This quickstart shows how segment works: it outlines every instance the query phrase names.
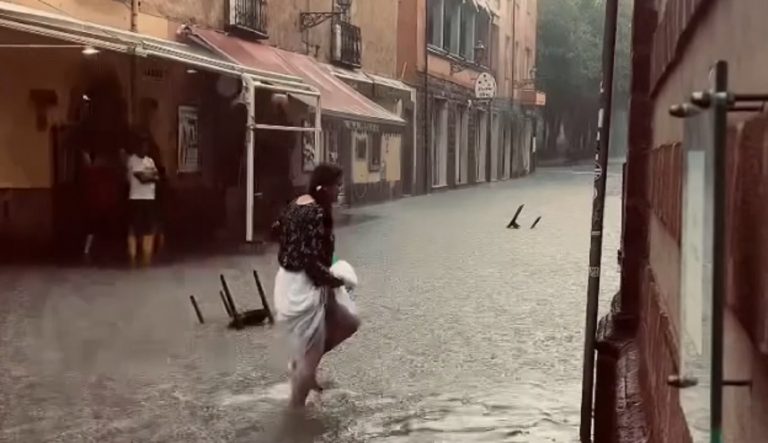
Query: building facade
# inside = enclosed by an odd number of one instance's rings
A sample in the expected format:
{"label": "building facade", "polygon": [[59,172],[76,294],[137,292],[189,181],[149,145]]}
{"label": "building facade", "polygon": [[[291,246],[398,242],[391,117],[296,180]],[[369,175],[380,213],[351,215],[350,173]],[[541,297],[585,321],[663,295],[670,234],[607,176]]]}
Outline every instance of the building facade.
{"label": "building facade", "polygon": [[[415,189],[417,193],[489,181],[503,180],[530,172],[537,111],[536,93],[531,80],[535,70],[536,0],[490,1],[415,0],[400,2],[398,58],[404,80],[418,90],[417,111],[418,148],[413,160]],[[491,100],[478,100],[475,94],[475,82],[482,73],[490,73],[496,81],[496,96]],[[524,104],[531,109],[531,118],[525,118]],[[521,48],[516,56],[513,47]],[[543,100],[543,94],[538,93],[539,100]]]}
{"label": "building facade", "polygon": [[[242,140],[233,139],[233,133],[244,137],[244,121],[239,129],[231,126],[239,119],[238,110],[229,106],[229,100],[217,93],[217,86],[229,78],[236,82],[240,71],[232,65],[230,75],[221,75],[227,65],[223,60],[220,71],[191,69],[205,58],[189,47],[173,43],[178,26],[193,14],[207,16],[201,5],[190,1],[184,15],[160,16],[156,1],[144,2],[133,9],[119,2],[84,3],[75,1],[57,2],[54,7],[34,0],[0,3],[3,24],[0,28],[0,55],[4,68],[0,74],[4,98],[0,110],[0,192],[5,210],[0,232],[5,245],[24,245],[18,249],[5,249],[21,255],[29,251],[50,251],[50,247],[72,252],[78,247],[68,242],[82,237],[83,222],[81,202],[83,176],[81,156],[84,152],[103,158],[118,173],[121,152],[129,152],[137,131],[150,133],[156,147],[155,160],[166,172],[168,188],[164,223],[174,232],[179,244],[193,238],[210,236],[223,222],[222,189],[227,175],[227,154],[242,149]],[[131,57],[127,52],[138,43],[137,35],[180,57]],[[112,206],[114,224],[121,225],[125,209],[121,201]],[[125,226],[114,226],[117,232]]]}
{"label": "building facade", "polygon": [[[69,0],[53,3],[21,0],[0,3],[0,55],[6,68],[1,74],[7,98],[0,108],[0,159],[0,192],[4,209],[0,235],[7,243],[76,250],[76,245],[58,245],[58,240],[81,238],[83,219],[78,214],[83,179],[79,155],[99,149],[117,167],[137,132],[151,137],[156,145],[156,160],[166,172],[164,225],[178,243],[200,243],[218,235],[251,241],[258,230],[266,231],[282,205],[306,187],[310,171],[319,161],[336,161],[346,169],[345,203],[360,204],[401,196],[401,157],[407,125],[403,117],[413,110],[411,89],[394,78],[396,33],[381,31],[394,25],[398,4],[374,10],[369,4],[314,2],[285,2],[271,9],[265,0],[149,1],[87,3]],[[33,65],[43,59],[57,69],[39,70]],[[120,225],[122,206],[116,204],[115,224]]]}
{"label": "building facade", "polygon": [[[397,22],[399,2],[394,1],[380,2],[358,1],[346,2],[313,0],[287,0],[271,6],[268,23],[269,35],[266,43],[285,50],[309,55],[326,66],[339,79],[373,102],[404,121],[402,128],[397,129],[368,124],[359,126],[348,134],[342,134],[338,122],[330,118],[324,124],[324,140],[330,142],[323,149],[327,161],[338,161],[348,171],[344,195],[345,203],[352,205],[371,203],[403,196],[403,188],[409,194],[410,183],[406,183],[401,173],[403,157],[412,157],[414,135],[413,126],[414,90],[398,80],[397,63]],[[340,143],[335,140],[351,138],[351,143]]]}
{"label": "building facade", "polygon": [[[695,194],[685,197],[686,181],[691,169],[684,166],[690,152],[701,145],[691,139],[691,118],[672,118],[669,107],[689,101],[693,92],[711,90],[713,65],[718,59],[728,63],[730,91],[765,95],[768,60],[763,54],[768,44],[762,33],[760,18],[768,16],[768,3],[760,0],[732,1],[635,0],[632,45],[633,55],[629,126],[629,148],[626,176],[621,294],[616,298],[612,314],[605,319],[598,357],[596,441],[643,441],[666,442],[709,441],[710,396],[707,370],[702,372],[704,382],[685,387],[673,381],[695,369],[691,355],[703,355],[705,369],[714,356],[688,343],[698,341],[706,350],[708,323],[705,316],[696,318],[695,311],[708,312],[707,291],[690,290],[696,282],[685,277],[695,259],[688,248],[695,226],[686,222]],[[723,261],[725,280],[723,331],[724,351],[724,378],[737,383],[722,387],[722,438],[710,441],[755,442],[768,440],[768,375],[767,342],[768,234],[765,205],[768,176],[767,117],[759,105],[729,113],[725,154],[725,223]],[[635,417],[642,426],[626,426]],[[707,122],[703,126],[708,132],[713,126]]]}

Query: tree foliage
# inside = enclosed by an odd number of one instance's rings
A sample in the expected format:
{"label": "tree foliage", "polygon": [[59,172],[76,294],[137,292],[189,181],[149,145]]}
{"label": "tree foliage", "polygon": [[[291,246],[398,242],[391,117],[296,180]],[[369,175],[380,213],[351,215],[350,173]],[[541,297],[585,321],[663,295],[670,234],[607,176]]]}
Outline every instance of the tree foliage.
{"label": "tree foliage", "polygon": [[[547,105],[545,109],[546,136],[546,151],[557,152],[557,139],[563,127],[567,150],[577,154],[592,153],[597,112],[599,104],[602,69],[603,32],[605,12],[605,0],[539,0],[537,71],[537,87],[547,93]],[[629,53],[632,0],[620,0],[620,12],[617,41],[615,80],[615,92],[616,104],[626,100],[629,82]]]}

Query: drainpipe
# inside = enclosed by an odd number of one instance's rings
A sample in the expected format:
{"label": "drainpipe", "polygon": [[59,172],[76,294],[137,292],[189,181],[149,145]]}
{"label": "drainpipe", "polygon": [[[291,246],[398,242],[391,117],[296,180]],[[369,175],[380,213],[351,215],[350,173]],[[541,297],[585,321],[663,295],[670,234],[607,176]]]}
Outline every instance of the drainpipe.
{"label": "drainpipe", "polygon": [[429,7],[429,0],[424,0],[424,47],[423,45],[424,53],[424,103],[423,107],[424,121],[424,145],[425,155],[424,159],[425,169],[425,185],[424,194],[430,193],[432,180],[431,173],[431,155],[429,124],[430,117],[429,112],[429,85],[428,81],[429,63],[429,54],[428,47],[429,37],[428,33]]}
{"label": "drainpipe", "polygon": [[[515,91],[517,61],[517,25],[517,10],[518,0],[513,1],[512,25],[512,71],[511,75],[512,81],[512,101],[511,99],[512,109],[511,116],[513,120],[517,120],[518,114],[517,106],[515,106],[515,99],[514,95]],[[512,165],[515,155],[515,140],[516,134],[513,133],[516,125],[512,124],[510,127],[510,158],[507,160],[510,164],[510,177],[511,179],[513,174]]]}

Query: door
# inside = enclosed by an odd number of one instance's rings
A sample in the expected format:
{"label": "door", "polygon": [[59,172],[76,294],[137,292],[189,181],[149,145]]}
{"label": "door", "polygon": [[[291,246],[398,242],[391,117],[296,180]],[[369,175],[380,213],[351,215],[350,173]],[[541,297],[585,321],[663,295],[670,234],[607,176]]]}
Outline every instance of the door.
{"label": "door", "polygon": [[415,142],[414,125],[414,115],[413,104],[407,101],[404,111],[404,115],[406,122],[406,130],[403,139],[401,154],[401,177],[402,191],[404,195],[411,195],[414,193],[413,184],[415,172],[414,167],[414,146]]}
{"label": "door", "polygon": [[478,122],[476,125],[475,140],[475,145],[474,149],[475,155],[475,178],[476,182],[482,182],[486,181],[486,166],[487,150],[488,116],[487,112],[480,111],[477,116]]}

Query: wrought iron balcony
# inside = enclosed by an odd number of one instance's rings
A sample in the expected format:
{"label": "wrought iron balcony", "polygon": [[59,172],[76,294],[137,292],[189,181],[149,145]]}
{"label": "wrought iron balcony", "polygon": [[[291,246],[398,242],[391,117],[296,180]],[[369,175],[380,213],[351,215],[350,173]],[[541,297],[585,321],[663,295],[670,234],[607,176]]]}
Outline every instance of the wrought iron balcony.
{"label": "wrought iron balcony", "polygon": [[362,46],[361,31],[360,27],[351,24],[344,20],[337,19],[333,21],[332,42],[332,61],[337,64],[347,67],[357,68],[361,66]]}
{"label": "wrought iron balcony", "polygon": [[240,31],[258,39],[264,39],[268,38],[267,23],[267,0],[229,0],[229,26],[231,30]]}

